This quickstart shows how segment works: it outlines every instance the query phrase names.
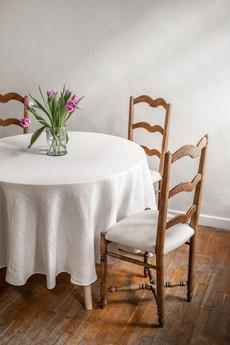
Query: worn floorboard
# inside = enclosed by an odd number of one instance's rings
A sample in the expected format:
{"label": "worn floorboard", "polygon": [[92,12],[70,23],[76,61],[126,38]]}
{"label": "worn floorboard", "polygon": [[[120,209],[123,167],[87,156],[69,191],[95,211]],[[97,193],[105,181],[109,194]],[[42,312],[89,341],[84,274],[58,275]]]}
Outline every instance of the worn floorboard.
{"label": "worn floorboard", "polygon": [[[187,344],[196,345],[230,345],[230,232],[207,228],[200,230],[199,235],[197,257],[195,294],[192,303],[185,302],[186,288],[167,289],[166,302],[166,324],[163,329],[157,328],[157,307],[151,292],[147,291],[140,291],[109,293],[108,298],[109,305],[104,311],[98,307],[99,293],[99,281],[93,285],[94,310],[86,311],[83,306],[83,297],[81,288],[70,283],[68,274],[60,274],[57,278],[57,287],[51,291],[46,288],[46,278],[41,275],[33,275],[24,287],[15,287],[5,283],[5,269],[0,269],[0,345],[123,345],[183,345]],[[109,285],[122,285],[137,282],[144,282],[142,269],[131,264],[116,261],[109,268]],[[188,248],[185,246],[166,257],[167,277],[171,280],[182,280],[186,278]]]}

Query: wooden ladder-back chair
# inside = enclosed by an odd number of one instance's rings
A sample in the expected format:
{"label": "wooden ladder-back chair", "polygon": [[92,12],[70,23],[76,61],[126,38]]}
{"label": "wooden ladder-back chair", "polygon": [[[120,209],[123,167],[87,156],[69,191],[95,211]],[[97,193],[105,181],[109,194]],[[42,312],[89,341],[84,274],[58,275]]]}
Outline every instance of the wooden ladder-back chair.
{"label": "wooden ladder-back chair", "polygon": [[[170,119],[171,105],[162,98],[153,99],[146,95],[142,95],[135,98],[132,96],[130,97],[129,116],[128,139],[133,141],[133,135],[134,129],[141,128],[146,130],[151,133],[159,132],[162,136],[162,142],[160,151],[154,148],[149,148],[143,145],[141,145],[145,151],[148,156],[157,156],[160,160],[159,167],[158,171],[154,170],[150,170],[152,178],[153,184],[160,182],[163,172],[165,154],[168,149],[168,143],[169,127]],[[147,103],[149,106],[154,108],[159,107],[163,107],[165,111],[165,118],[163,127],[157,124],[153,125],[146,122],[135,122],[134,115],[134,106],[139,103]]]}
{"label": "wooden ladder-back chair", "polygon": [[[13,92],[9,92],[11,93],[3,94],[5,95],[0,94],[0,103],[6,103],[13,100],[17,101],[23,104],[24,108],[23,116],[24,118],[28,118],[29,117],[26,102],[28,98],[27,96],[22,96],[17,93]],[[24,134],[28,133],[28,127],[24,128],[22,126],[20,123],[20,119],[12,117],[5,119],[0,119],[0,126],[4,126],[3,127],[11,125],[16,125],[22,128],[23,128],[23,132]]]}
{"label": "wooden ladder-back chair", "polygon": [[[128,287],[114,288],[110,288],[110,291],[148,289],[152,291],[156,299],[158,311],[158,316],[159,326],[163,328],[164,320],[164,288],[179,286],[187,286],[187,300],[191,302],[194,288],[195,251],[198,225],[204,176],[205,161],[208,138],[206,134],[199,142],[197,146],[189,145],[185,145],[173,154],[169,152],[165,154],[165,159],[160,198],[160,205],[159,210],[146,210],[129,216],[123,219],[101,234],[101,306],[103,307],[107,305],[106,294],[107,255],[111,256],[115,258],[139,265],[147,269],[150,283],[133,285]],[[165,255],[178,248],[184,244],[189,245],[189,253],[188,276],[186,281],[174,282],[165,282],[164,277],[164,259]],[[191,182],[186,182],[178,184],[169,191],[169,181],[171,165],[176,161],[186,156],[193,158],[199,157],[199,164],[198,173]],[[193,204],[185,214],[174,216],[168,214],[168,200],[172,197],[181,192],[190,192],[194,190]],[[114,243],[142,250],[154,254],[156,259],[156,265],[131,257],[127,254],[122,254],[108,250],[108,243]],[[156,281],[153,273],[156,269]]]}

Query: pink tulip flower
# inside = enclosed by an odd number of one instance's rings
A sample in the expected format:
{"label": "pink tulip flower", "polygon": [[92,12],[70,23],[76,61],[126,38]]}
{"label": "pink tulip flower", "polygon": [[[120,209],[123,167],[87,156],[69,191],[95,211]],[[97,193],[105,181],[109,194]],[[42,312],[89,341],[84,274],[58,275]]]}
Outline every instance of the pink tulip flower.
{"label": "pink tulip flower", "polygon": [[47,93],[48,98],[51,98],[55,93],[54,89],[49,89],[48,88]]}
{"label": "pink tulip flower", "polygon": [[74,96],[73,94],[72,100],[76,105],[80,100],[80,96],[75,94]]}
{"label": "pink tulip flower", "polygon": [[22,118],[20,121],[20,125],[24,128],[30,127],[28,126],[31,124],[31,120],[28,118]]}
{"label": "pink tulip flower", "polygon": [[27,95],[24,99],[24,105],[28,108],[33,105],[33,103]]}
{"label": "pink tulip flower", "polygon": [[65,105],[65,107],[69,113],[73,112],[76,108],[76,104],[71,100],[68,100]]}

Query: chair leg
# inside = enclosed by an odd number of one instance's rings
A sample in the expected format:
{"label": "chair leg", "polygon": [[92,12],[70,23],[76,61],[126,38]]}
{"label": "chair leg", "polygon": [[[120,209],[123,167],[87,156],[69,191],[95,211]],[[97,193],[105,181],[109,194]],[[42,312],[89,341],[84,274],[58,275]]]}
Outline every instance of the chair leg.
{"label": "chair leg", "polygon": [[[144,263],[148,263],[149,255],[148,251],[147,253],[146,251],[144,254]],[[145,278],[148,277],[148,268],[146,267],[144,267],[144,276]]]}
{"label": "chair leg", "polygon": [[156,196],[157,207],[159,211],[160,205],[160,198],[161,184],[162,184],[160,180],[157,185]]}
{"label": "chair leg", "polygon": [[187,301],[189,302],[192,300],[194,287],[194,277],[195,259],[195,234],[190,240],[189,250],[189,254],[188,273],[188,277],[187,296]]}
{"label": "chair leg", "polygon": [[162,255],[156,255],[156,270],[157,290],[157,301],[158,317],[159,327],[163,327],[164,325],[164,256]]}
{"label": "chair leg", "polygon": [[102,231],[101,236],[101,241],[100,245],[101,251],[101,260],[100,264],[101,270],[101,275],[100,294],[100,304],[101,308],[102,308],[106,307],[107,303],[106,295],[107,291],[106,283],[107,273],[107,249],[108,243],[105,238],[106,233]]}

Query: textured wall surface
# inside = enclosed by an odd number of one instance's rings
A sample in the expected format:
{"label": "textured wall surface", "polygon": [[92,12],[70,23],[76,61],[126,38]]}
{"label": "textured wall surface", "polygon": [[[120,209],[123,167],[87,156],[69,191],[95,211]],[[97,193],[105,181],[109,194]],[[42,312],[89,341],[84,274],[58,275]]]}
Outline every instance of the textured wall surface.
{"label": "textured wall surface", "polygon": [[[226,228],[230,217],[230,33],[230,2],[226,0],[195,1],[113,0],[58,0],[54,1],[34,0],[0,0],[0,41],[1,45],[0,64],[0,93],[14,90],[22,94],[31,93],[38,97],[38,84],[44,89],[53,87],[59,89],[65,83],[72,89],[85,97],[81,104],[82,110],[69,124],[69,129],[102,132],[127,137],[128,101],[130,95],[148,94],[154,98],[163,97],[173,105],[169,147],[173,151],[185,143],[195,143],[203,134],[208,133],[210,139],[206,181],[202,210],[205,215],[223,218]],[[187,169],[176,165],[173,174],[173,181],[186,180],[188,176]],[[172,209],[181,210],[185,207],[180,196],[171,205]],[[9,135],[9,129],[1,129],[0,136]],[[1,104],[0,113],[4,114],[6,107]],[[19,109],[12,105],[12,109],[19,113]],[[37,127],[34,120],[32,130]],[[145,135],[141,132],[139,138]],[[185,206],[189,205],[188,198]]]}

